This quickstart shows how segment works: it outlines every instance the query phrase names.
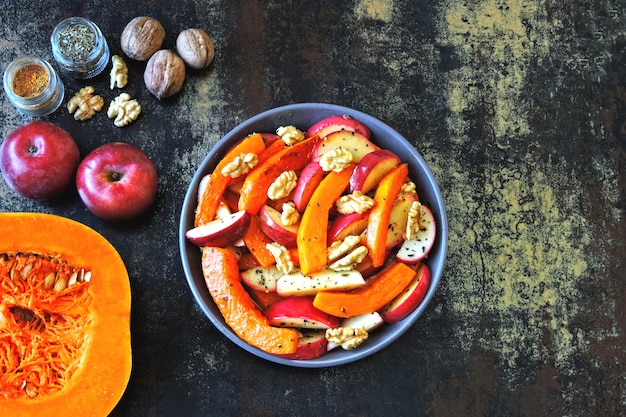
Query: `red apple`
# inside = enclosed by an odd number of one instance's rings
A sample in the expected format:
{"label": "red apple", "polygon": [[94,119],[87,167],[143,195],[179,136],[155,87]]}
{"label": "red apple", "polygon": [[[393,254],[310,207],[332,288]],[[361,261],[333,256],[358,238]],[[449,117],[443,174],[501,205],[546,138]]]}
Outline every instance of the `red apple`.
{"label": "red apple", "polygon": [[263,139],[266,146],[267,147],[269,146],[276,141],[281,139],[281,137],[275,133],[266,132],[264,133],[260,133]]}
{"label": "red apple", "polygon": [[240,273],[242,281],[249,287],[256,290],[267,292],[276,292],[276,284],[279,278],[285,274],[277,268],[276,265],[272,265],[267,268],[260,266],[245,270]]}
{"label": "red apple", "polygon": [[369,278],[383,268],[383,266],[375,267],[373,265],[371,258],[368,253],[365,257],[362,262],[359,263],[354,269],[359,272],[362,276],[365,279]]}
{"label": "red apple", "polygon": [[124,221],[129,220],[147,211],[155,199],[158,187],[157,172],[149,157],[139,149],[132,145],[118,142],[101,145],[85,157],[78,167],[76,178],[76,184],[80,197],[89,210],[97,216],[107,221]]}
{"label": "red apple", "polygon": [[258,218],[259,216],[259,226],[264,233],[272,240],[288,248],[295,247],[297,246],[297,238],[298,224],[286,226],[281,223],[281,212],[273,208],[268,205],[264,205],[259,211]]}
{"label": "red apple", "polygon": [[307,132],[307,136],[310,137],[317,135],[321,138],[325,137],[329,134],[340,130],[355,131],[361,134],[369,139],[371,135],[370,129],[364,124],[348,115],[342,116],[338,115],[334,115],[321,120],[310,127]]}
{"label": "red apple", "polygon": [[430,284],[430,271],[426,264],[420,264],[416,272],[415,277],[409,285],[393,300],[381,309],[380,313],[386,323],[391,323],[398,322],[406,317],[417,308],[424,298]]}
{"label": "red apple", "polygon": [[421,261],[427,257],[434,244],[436,236],[436,223],[432,211],[426,206],[422,204],[422,228],[414,239],[404,241],[401,246],[396,255],[397,259],[407,264],[414,264]]}
{"label": "red apple", "polygon": [[73,138],[63,128],[46,121],[32,121],[21,126],[12,131],[5,139],[0,148],[0,169],[8,186],[17,193],[24,197],[32,199],[48,199],[62,192],[72,181],[80,159],[79,150]]}
{"label": "red apple", "polygon": [[328,342],[325,336],[325,330],[302,330],[301,335],[298,340],[296,353],[277,355],[285,359],[298,360],[308,360],[320,357],[326,353]]}
{"label": "red apple", "polygon": [[355,168],[350,179],[350,188],[352,192],[359,191],[364,194],[376,188],[382,178],[401,163],[401,159],[397,155],[390,151],[385,149],[380,149],[369,153],[364,156]]}
{"label": "red apple", "polygon": [[297,210],[302,213],[305,209],[312,195],[326,174],[317,161],[311,161],[303,168],[298,177],[297,183],[293,193],[293,200]]}
{"label": "red apple", "polygon": [[395,202],[390,213],[389,225],[387,233],[386,249],[389,250],[403,243],[407,225],[409,213],[412,203],[418,199],[417,195],[413,193],[402,193]]}
{"label": "red apple", "polygon": [[[341,327],[354,328],[363,328],[369,332],[371,332],[383,325],[384,321],[381,315],[377,312],[373,312],[347,318],[341,321]],[[333,350],[341,345],[331,342],[329,342],[327,346],[327,351]]]}
{"label": "red apple", "polygon": [[335,217],[330,226],[328,232],[328,245],[335,241],[341,240],[350,235],[360,235],[367,227],[369,216],[369,211],[362,213],[356,213],[340,214]]}
{"label": "red apple", "polygon": [[185,235],[191,242],[201,247],[209,246],[222,247],[232,244],[241,239],[249,227],[251,219],[249,212],[242,210],[235,213],[230,214],[222,214],[214,220],[196,227],[187,231]]}
{"label": "red apple", "polygon": [[313,299],[310,297],[289,297],[275,303],[270,306],[264,311],[264,315],[268,318],[270,324],[279,327],[286,327],[314,329],[325,329],[338,327],[341,321],[336,317],[317,309],[313,304]]}
{"label": "red apple", "polygon": [[351,152],[353,157],[353,162],[358,163],[367,154],[380,148],[368,139],[367,137],[360,133],[355,131],[341,130],[329,134],[318,142],[313,152],[313,160],[318,161],[324,153],[337,148],[340,147],[344,148]]}

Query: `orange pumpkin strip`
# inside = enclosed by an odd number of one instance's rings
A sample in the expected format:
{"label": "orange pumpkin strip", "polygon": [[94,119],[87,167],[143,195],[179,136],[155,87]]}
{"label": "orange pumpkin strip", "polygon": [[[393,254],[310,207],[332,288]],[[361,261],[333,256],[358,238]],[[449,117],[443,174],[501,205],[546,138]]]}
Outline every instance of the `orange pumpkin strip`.
{"label": "orange pumpkin strip", "polygon": [[256,214],[266,202],[267,198],[267,192],[272,183],[282,172],[292,170],[299,170],[310,160],[313,150],[319,139],[315,136],[299,142],[291,146],[284,147],[260,162],[253,170],[249,172],[245,179],[241,189],[241,194],[239,202],[239,210],[245,210],[252,214]]}
{"label": "orange pumpkin strip", "polygon": [[374,199],[374,205],[371,210],[369,217],[367,229],[367,238],[366,242],[372,261],[374,267],[382,266],[385,260],[387,235],[391,211],[394,203],[408,175],[408,165],[405,163],[398,166],[388,173],[380,182],[375,192]]}
{"label": "orange pumpkin strip", "polygon": [[323,291],[316,294],[313,303],[315,307],[327,313],[338,317],[345,318],[373,312],[378,310],[396,297],[412,280],[416,273],[414,269],[400,262],[396,262],[389,265],[375,276],[368,280],[366,286],[354,291],[340,292]]}
{"label": "orange pumpkin strip", "polygon": [[236,157],[246,153],[253,153],[257,155],[261,154],[265,149],[265,144],[260,134],[252,134],[245,138],[231,149],[217,165],[213,172],[210,174],[210,178],[208,184],[199,200],[195,215],[194,224],[196,227],[209,222],[214,219],[217,208],[228,185],[232,182],[232,178],[225,176],[221,173],[222,169],[228,164],[232,162]]}
{"label": "orange pumpkin strip", "polygon": [[340,172],[331,171],[320,183],[313,194],[301,218],[300,224],[297,235],[297,243],[300,267],[304,275],[323,269],[327,262],[327,239],[329,212],[335,202],[347,187],[355,165],[352,164]]}
{"label": "orange pumpkin strip", "polygon": [[256,306],[250,295],[243,286],[241,282],[236,258],[233,252],[226,249],[212,247],[208,247],[203,250],[202,257],[202,269],[207,287],[214,301],[218,307],[227,325],[244,341],[266,352],[273,354],[283,354],[296,352],[299,333],[295,329],[281,328],[271,326],[266,318]]}
{"label": "orange pumpkin strip", "polygon": [[246,232],[243,237],[243,241],[250,252],[260,265],[267,268],[275,263],[275,259],[271,253],[267,248],[266,245],[272,241],[261,229],[258,223],[259,219],[255,216],[251,216],[250,224]]}

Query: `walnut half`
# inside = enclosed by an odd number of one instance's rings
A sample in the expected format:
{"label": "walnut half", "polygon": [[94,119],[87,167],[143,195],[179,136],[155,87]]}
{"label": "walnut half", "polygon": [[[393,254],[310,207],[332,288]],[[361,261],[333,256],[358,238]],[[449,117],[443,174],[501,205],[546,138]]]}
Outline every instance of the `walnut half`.
{"label": "walnut half", "polygon": [[118,127],[123,127],[136,120],[141,112],[141,106],[136,99],[131,99],[130,95],[126,93],[122,93],[111,102],[106,115],[110,118],[115,118],[114,125]]}
{"label": "walnut half", "polygon": [[87,86],[80,89],[67,103],[67,108],[70,113],[74,113],[74,119],[77,120],[83,121],[91,119],[95,114],[103,108],[104,104],[104,99],[98,95],[94,95],[95,90],[94,90],[93,86]]}

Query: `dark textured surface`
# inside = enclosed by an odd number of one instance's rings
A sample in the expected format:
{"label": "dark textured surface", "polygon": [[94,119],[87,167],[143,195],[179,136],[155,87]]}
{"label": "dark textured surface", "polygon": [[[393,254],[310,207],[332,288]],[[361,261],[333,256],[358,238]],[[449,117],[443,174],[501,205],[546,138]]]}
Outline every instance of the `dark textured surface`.
{"label": "dark textured surface", "polygon": [[[378,416],[622,416],[626,414],[625,270],[626,30],[626,11],[623,2],[592,1],[421,1],[365,0],[349,2],[321,1],[137,1],[0,1],[0,64],[3,68],[18,55],[35,55],[52,61],[48,37],[58,20],[79,14],[98,23],[114,53],[120,53],[119,36],[126,23],[136,15],[149,15],[161,21],[166,31],[165,47],[174,48],[176,34],[187,27],[204,28],[216,42],[216,62],[207,70],[189,72],[182,93],[161,103],[148,93],[142,82],[143,64],[128,60],[131,79],[125,90],[140,101],[144,109],[138,121],[120,130],[102,112],[89,122],[76,122],[63,108],[46,118],[68,130],[76,139],[83,156],[100,144],[119,140],[140,146],[153,160],[160,174],[159,195],[151,212],[131,224],[111,224],[98,220],[83,207],[74,188],[50,202],[34,202],[21,199],[0,182],[0,210],[57,213],[80,221],[103,233],[120,252],[129,270],[132,290],[133,373],[127,390],[112,416],[292,416],[315,415]],[[424,317],[406,334],[384,351],[355,364],[323,370],[293,369],[265,362],[236,347],[215,330],[195,305],[180,266],[176,235],[179,213],[188,182],[209,148],[229,129],[258,112],[291,102],[327,101],[361,110],[385,121],[414,143],[431,167],[445,196],[450,224],[449,258],[440,289]],[[17,114],[3,93],[0,97],[0,133],[3,137],[28,119]],[[108,89],[108,73],[90,82],[108,103],[119,92]],[[64,78],[69,96],[86,84]]]}

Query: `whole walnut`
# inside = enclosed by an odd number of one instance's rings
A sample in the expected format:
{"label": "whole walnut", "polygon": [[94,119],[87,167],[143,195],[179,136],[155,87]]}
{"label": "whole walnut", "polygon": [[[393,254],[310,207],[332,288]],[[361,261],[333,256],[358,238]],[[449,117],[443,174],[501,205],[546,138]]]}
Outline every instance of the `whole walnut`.
{"label": "whole walnut", "polygon": [[178,36],[176,42],[176,48],[178,53],[185,62],[190,67],[194,69],[201,69],[209,66],[212,62],[214,58],[214,45],[211,39],[207,33],[200,29],[190,28],[182,31]]}
{"label": "whole walnut", "polygon": [[121,35],[121,48],[128,57],[140,61],[147,61],[155,52],[161,48],[165,37],[165,31],[161,23],[153,18],[146,16],[139,16],[132,19],[125,27]]}
{"label": "whole walnut", "polygon": [[171,50],[164,49],[156,52],[148,60],[144,74],[144,81],[148,90],[160,100],[171,96],[179,92],[183,85],[185,77],[185,64],[181,57]]}

